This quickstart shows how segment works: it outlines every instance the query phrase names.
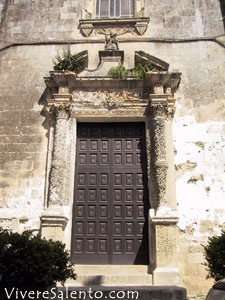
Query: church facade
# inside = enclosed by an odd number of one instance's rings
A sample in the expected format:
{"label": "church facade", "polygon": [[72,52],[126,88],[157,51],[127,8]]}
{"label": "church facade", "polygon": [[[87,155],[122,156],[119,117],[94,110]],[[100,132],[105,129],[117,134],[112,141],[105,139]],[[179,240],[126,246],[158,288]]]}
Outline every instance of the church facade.
{"label": "church facade", "polygon": [[[186,287],[189,294],[205,294],[213,281],[206,278],[202,243],[206,244],[209,237],[218,234],[225,228],[224,181],[225,80],[224,71],[225,62],[224,5],[222,1],[164,1],[160,4],[155,0],[70,0],[46,1],[0,0],[1,17],[0,42],[1,125],[0,130],[1,140],[0,227],[20,232],[30,230],[43,237],[64,241],[78,270],[92,265],[99,276],[104,265],[113,274],[115,268],[135,270],[148,285],[180,285]],[[55,57],[69,50],[73,53],[82,53],[85,63],[79,72],[53,69]],[[126,77],[116,78],[108,72],[119,67],[126,71]],[[149,66],[143,76],[138,76],[136,72],[140,66]]]}

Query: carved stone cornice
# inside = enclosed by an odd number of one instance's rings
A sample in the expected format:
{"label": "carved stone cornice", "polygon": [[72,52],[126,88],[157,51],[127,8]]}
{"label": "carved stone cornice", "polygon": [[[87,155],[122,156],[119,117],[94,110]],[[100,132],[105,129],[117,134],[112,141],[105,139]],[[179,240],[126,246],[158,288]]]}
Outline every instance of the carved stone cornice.
{"label": "carved stone cornice", "polygon": [[[145,74],[145,85],[148,86],[153,87],[153,89],[158,86],[160,85],[164,91],[160,94],[166,94],[171,97],[173,98],[179,86],[179,85],[181,78],[181,74],[180,72],[176,72],[160,71],[150,71]],[[160,63],[153,59],[151,60],[153,64],[161,65],[161,69],[164,66],[161,61]]]}

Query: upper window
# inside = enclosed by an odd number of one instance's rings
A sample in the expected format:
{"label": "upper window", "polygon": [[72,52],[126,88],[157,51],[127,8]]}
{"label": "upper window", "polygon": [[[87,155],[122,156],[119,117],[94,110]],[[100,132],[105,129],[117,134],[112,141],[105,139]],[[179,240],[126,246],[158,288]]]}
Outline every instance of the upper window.
{"label": "upper window", "polygon": [[96,0],[96,18],[127,18],[134,17],[134,0]]}

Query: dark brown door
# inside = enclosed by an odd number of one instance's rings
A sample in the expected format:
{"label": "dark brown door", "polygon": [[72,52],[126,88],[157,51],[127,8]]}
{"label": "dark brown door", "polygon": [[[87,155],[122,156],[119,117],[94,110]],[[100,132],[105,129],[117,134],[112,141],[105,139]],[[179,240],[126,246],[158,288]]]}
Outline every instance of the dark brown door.
{"label": "dark brown door", "polygon": [[148,264],[148,239],[147,218],[149,206],[147,183],[147,170],[145,142],[145,123],[78,123],[74,201],[73,214],[72,245],[72,262],[79,264]]}

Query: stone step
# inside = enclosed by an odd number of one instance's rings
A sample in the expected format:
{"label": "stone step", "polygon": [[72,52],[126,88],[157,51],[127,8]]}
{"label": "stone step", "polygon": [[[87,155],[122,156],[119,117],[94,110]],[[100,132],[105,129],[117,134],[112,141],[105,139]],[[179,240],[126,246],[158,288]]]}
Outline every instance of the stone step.
{"label": "stone step", "polygon": [[64,297],[62,298],[69,300],[75,299],[98,300],[108,299],[108,300],[112,299],[119,300],[117,299],[129,300],[133,299],[144,300],[186,300],[187,296],[186,289],[181,287],[173,286],[139,286],[131,286],[98,286],[92,287],[88,286],[82,287],[74,287],[76,286],[68,287],[62,287],[57,289],[63,293]]}
{"label": "stone step", "polygon": [[87,275],[88,274],[99,274],[106,275],[111,274],[111,275],[120,273],[121,274],[129,274],[133,273],[138,274],[148,274],[148,270],[149,266],[147,265],[75,265],[75,270],[77,274]]}
{"label": "stone step", "polygon": [[77,274],[77,280],[67,280],[65,284],[67,286],[109,286],[109,285],[113,286],[136,285],[141,285],[143,286],[148,285],[152,285],[152,275],[148,273],[148,266],[132,265],[88,265],[78,265],[75,267],[75,271]]}

